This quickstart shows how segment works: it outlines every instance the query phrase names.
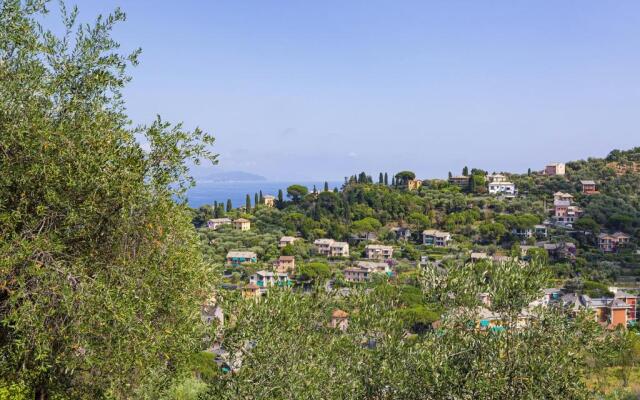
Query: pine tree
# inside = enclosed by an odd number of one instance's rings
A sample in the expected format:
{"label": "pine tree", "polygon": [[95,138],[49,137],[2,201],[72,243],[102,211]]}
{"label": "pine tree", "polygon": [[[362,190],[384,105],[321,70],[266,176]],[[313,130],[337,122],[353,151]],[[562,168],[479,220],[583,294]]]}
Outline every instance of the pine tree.
{"label": "pine tree", "polygon": [[388,186],[388,175],[385,171],[384,176],[384,185],[387,186]]}
{"label": "pine tree", "polygon": [[228,199],[226,203],[226,211],[228,212],[232,211],[233,207],[232,209],[232,204],[231,199]]}

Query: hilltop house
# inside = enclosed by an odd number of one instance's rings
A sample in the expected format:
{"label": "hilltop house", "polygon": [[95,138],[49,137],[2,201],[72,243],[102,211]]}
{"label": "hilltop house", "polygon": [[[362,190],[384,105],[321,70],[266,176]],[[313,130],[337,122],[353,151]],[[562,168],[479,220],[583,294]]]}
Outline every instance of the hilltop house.
{"label": "hilltop house", "polygon": [[233,221],[233,225],[234,229],[237,229],[242,231],[246,231],[250,230],[250,221],[244,218],[240,218]]}
{"label": "hilltop house", "polygon": [[329,256],[331,251],[331,246],[335,241],[332,239],[324,238],[320,238],[322,239],[316,239],[314,242],[315,249],[318,254],[320,255]]}
{"label": "hilltop house", "polygon": [[490,194],[496,194],[513,197],[518,193],[514,184],[510,182],[502,181],[500,182],[493,182],[489,183],[488,188]]}
{"label": "hilltop house", "polygon": [[588,195],[595,194],[599,193],[597,189],[597,185],[595,181],[591,180],[582,180],[580,181],[582,188],[582,193]]}
{"label": "hilltop house", "polygon": [[376,232],[363,232],[359,233],[350,235],[349,240],[352,244],[356,244],[362,241],[372,241],[376,240],[378,236]]}
{"label": "hilltop house", "polygon": [[564,225],[570,225],[582,215],[582,209],[576,206],[571,206],[571,201],[567,200],[554,200],[554,216],[557,223]]}
{"label": "hilltop house", "polygon": [[638,304],[638,296],[622,291],[615,287],[609,287],[610,292],[614,293],[614,298],[621,300],[626,303],[629,307],[627,314],[627,318],[630,323],[636,323],[638,319],[638,315],[640,311],[637,306]]}
{"label": "hilltop house", "polygon": [[557,260],[567,259],[571,259],[575,258],[576,253],[577,249],[575,244],[570,242],[561,242],[559,243],[541,243],[541,247],[546,250],[550,258]]}
{"label": "hilltop house", "polygon": [[321,255],[335,257],[349,257],[349,244],[345,242],[338,242],[332,239],[324,238],[314,240],[314,245],[317,253]]}
{"label": "hilltop house", "polygon": [[630,236],[621,232],[617,232],[613,234],[601,233],[598,237],[598,244],[600,249],[604,252],[615,252],[619,247],[629,243]]}
{"label": "hilltop house", "polygon": [[439,247],[446,247],[451,240],[451,235],[450,233],[437,230],[430,229],[422,232],[423,244],[428,245]]}
{"label": "hilltop house", "polygon": [[256,298],[260,296],[262,294],[260,290],[260,287],[258,286],[254,283],[249,283],[242,288],[242,294],[243,298]]}
{"label": "hilltop house", "polygon": [[494,173],[495,174],[491,174],[487,175],[487,179],[489,183],[495,183],[506,182],[507,180],[506,176],[502,174],[498,174]]}
{"label": "hilltop house", "polygon": [[546,175],[552,176],[557,175],[565,175],[565,164],[563,163],[553,163],[546,165],[544,171],[542,172]]}
{"label": "hilltop house", "polygon": [[351,282],[365,282],[370,280],[370,272],[368,269],[357,267],[350,267],[343,270],[344,277],[346,281]]}
{"label": "hilltop house", "polygon": [[395,233],[397,241],[398,240],[410,240],[411,238],[412,233],[410,229],[411,228],[403,227],[395,227],[390,229],[391,232]]}
{"label": "hilltop house", "polygon": [[449,183],[453,185],[457,186],[464,190],[468,189],[469,185],[470,177],[468,176],[453,176],[448,179]]}
{"label": "hilltop house", "polygon": [[214,230],[218,229],[220,226],[225,225],[229,225],[232,223],[231,219],[227,218],[217,218],[213,219],[209,219],[207,223],[208,228]]}
{"label": "hilltop house", "polygon": [[546,237],[548,234],[548,229],[546,225],[545,225],[538,224],[534,226],[534,231],[536,236],[542,237]]}
{"label": "hilltop house", "polygon": [[349,255],[349,244],[345,242],[333,242],[330,246],[330,256],[335,257],[348,257]]}
{"label": "hilltop house", "polygon": [[295,269],[295,256],[280,256],[275,263],[275,268],[276,272],[283,273],[292,273]]}
{"label": "hilltop house", "polygon": [[577,313],[585,309],[593,311],[595,321],[609,328],[614,328],[618,326],[626,327],[629,321],[628,316],[632,307],[620,298],[591,298],[586,295],[572,293],[562,296],[560,301],[565,308],[572,313]]}
{"label": "hilltop house", "polygon": [[346,268],[343,272],[346,280],[350,282],[363,282],[370,281],[373,274],[382,274],[391,275],[391,269],[387,263],[381,262],[359,261],[354,267]]}
{"label": "hilltop house", "polygon": [[274,207],[275,205],[276,197],[271,195],[264,195],[262,201],[265,206],[270,207]]}
{"label": "hilltop house", "polygon": [[574,198],[575,197],[570,194],[559,191],[555,193],[554,194],[554,201],[567,201],[572,202]]}
{"label": "hilltop house", "polygon": [[298,238],[290,236],[284,236],[280,238],[279,243],[279,248],[282,248],[287,246],[288,245],[293,245],[293,244]]}
{"label": "hilltop house", "polygon": [[524,228],[513,228],[511,231],[512,234],[521,237],[519,238],[527,239],[533,237],[534,235],[537,237],[547,237],[547,226],[538,224],[532,227]]}
{"label": "hilltop house", "polygon": [[230,266],[237,267],[247,263],[253,263],[257,262],[257,256],[255,252],[247,251],[229,251],[226,256],[226,263]]}
{"label": "hilltop house", "polygon": [[535,232],[533,227],[529,227],[527,228],[512,228],[511,233],[512,234],[517,236],[523,239],[525,239],[533,237],[534,233]]}
{"label": "hilltop house", "polygon": [[393,247],[391,246],[382,245],[374,244],[370,244],[365,247],[365,257],[368,259],[380,259],[384,260],[391,259],[393,255]]}
{"label": "hilltop house", "polygon": [[412,179],[407,181],[407,189],[411,191],[412,190],[416,190],[420,188],[422,186],[423,182],[422,180],[418,179]]}
{"label": "hilltop house", "polygon": [[263,290],[269,287],[278,286],[287,286],[291,285],[291,282],[288,275],[289,274],[276,272],[277,273],[262,270],[257,272],[250,277],[250,283],[254,284]]}

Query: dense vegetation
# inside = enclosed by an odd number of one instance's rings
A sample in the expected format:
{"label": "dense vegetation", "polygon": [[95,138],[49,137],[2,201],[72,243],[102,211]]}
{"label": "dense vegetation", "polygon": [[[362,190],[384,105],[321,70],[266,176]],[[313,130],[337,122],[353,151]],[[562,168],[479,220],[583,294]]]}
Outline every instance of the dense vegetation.
{"label": "dense vegetation", "polygon": [[[67,34],[60,38],[41,28],[37,21],[46,8],[40,2],[0,1],[0,239],[0,347],[0,384],[38,399],[59,398],[128,398],[150,396],[185,371],[186,361],[200,346],[202,333],[197,307],[210,294],[208,265],[204,262],[187,207],[174,201],[188,185],[186,162],[198,158],[216,160],[207,147],[214,139],[200,131],[188,132],[159,120],[135,130],[130,129],[119,91],[128,80],[125,67],[136,62],[137,52],[122,56],[110,36],[111,28],[125,17],[119,10],[91,26],[75,25],[76,10],[62,10]],[[135,138],[142,134],[151,147],[146,153]]]}
{"label": "dense vegetation", "polygon": [[[161,398],[288,399],[592,398],[610,390],[608,370],[627,385],[638,372],[640,342],[634,329],[605,330],[586,313],[568,316],[561,307],[543,307],[537,303],[542,288],[557,284],[594,296],[609,296],[609,284],[638,274],[640,148],[613,152],[606,158],[568,163],[566,177],[548,177],[534,172],[509,176],[523,195],[511,199],[487,195],[486,170],[463,168],[471,183],[464,189],[442,180],[427,180],[415,191],[407,187],[416,177],[412,171],[379,174],[377,181],[363,172],[347,179],[341,188],[313,190],[297,184],[278,194],[275,208],[260,204],[264,194],[247,195],[245,207],[233,210],[229,202],[190,210],[183,200],[190,183],[187,164],[203,159],[215,162],[211,136],[200,131],[189,132],[158,119],[147,126],[131,129],[120,92],[129,79],[126,69],[137,61],[137,53],[121,55],[109,32],[125,16],[119,11],[88,26],[76,24],[77,11],[61,8],[66,32],[61,38],[38,25],[47,12],[41,1],[0,0],[0,347],[0,398],[89,399]],[[558,190],[573,193],[586,214],[570,229],[552,228],[546,241],[576,244],[577,254],[549,254],[541,247],[520,250],[543,238],[522,238],[516,233],[547,220],[550,196]],[[393,273],[360,283],[347,282],[343,270],[362,257],[364,246],[372,240],[394,246]],[[255,270],[268,269],[281,254],[296,257],[293,288],[272,288],[260,300],[244,298],[242,289]],[[597,251],[593,235],[604,230],[621,230],[633,237],[629,245],[610,255]],[[324,237],[352,242],[350,258],[320,257],[310,243]],[[421,244],[420,233],[429,227],[453,232],[453,245],[441,248]],[[229,250],[254,250],[259,262],[232,268],[223,264]],[[224,217],[250,219],[251,231],[234,230],[230,225],[208,230],[208,219]],[[507,262],[467,262],[471,250],[510,257]],[[601,193],[596,196],[579,195],[579,179],[597,179]],[[476,323],[481,308],[500,322],[490,329],[479,329]],[[301,238],[292,245],[277,247],[282,235]],[[224,311],[224,318],[206,319],[214,305]],[[333,315],[342,315],[349,325],[335,327]],[[399,238],[396,227],[411,228],[411,234]],[[144,151],[139,140],[150,144]]]}

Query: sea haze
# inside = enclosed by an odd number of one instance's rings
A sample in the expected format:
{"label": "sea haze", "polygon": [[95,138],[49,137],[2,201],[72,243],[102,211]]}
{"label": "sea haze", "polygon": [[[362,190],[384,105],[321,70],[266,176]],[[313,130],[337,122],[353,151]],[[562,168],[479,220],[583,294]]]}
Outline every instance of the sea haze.
{"label": "sea haze", "polygon": [[[244,206],[247,193],[251,196],[252,205],[254,200],[254,194],[262,191],[263,195],[271,195],[276,196],[281,188],[286,199],[286,188],[291,185],[298,184],[305,186],[311,191],[315,185],[318,190],[322,190],[324,186],[324,181],[296,182],[251,181],[221,182],[206,180],[198,182],[196,186],[187,192],[188,204],[192,207],[196,208],[206,204],[213,204],[215,200],[219,203],[226,203],[227,199],[231,199],[234,208]],[[336,187],[340,188],[343,182],[328,181],[330,190]]]}

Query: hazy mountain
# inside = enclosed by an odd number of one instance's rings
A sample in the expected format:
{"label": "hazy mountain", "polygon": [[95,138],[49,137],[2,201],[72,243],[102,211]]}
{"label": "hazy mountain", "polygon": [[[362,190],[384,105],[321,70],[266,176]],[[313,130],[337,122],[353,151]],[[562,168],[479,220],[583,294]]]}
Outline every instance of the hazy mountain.
{"label": "hazy mountain", "polygon": [[263,176],[242,171],[216,171],[218,172],[204,173],[197,176],[196,180],[200,182],[232,182],[255,181],[265,181],[268,179]]}

